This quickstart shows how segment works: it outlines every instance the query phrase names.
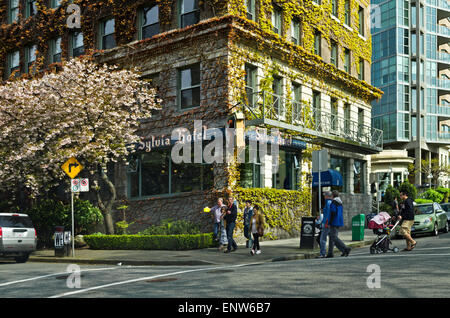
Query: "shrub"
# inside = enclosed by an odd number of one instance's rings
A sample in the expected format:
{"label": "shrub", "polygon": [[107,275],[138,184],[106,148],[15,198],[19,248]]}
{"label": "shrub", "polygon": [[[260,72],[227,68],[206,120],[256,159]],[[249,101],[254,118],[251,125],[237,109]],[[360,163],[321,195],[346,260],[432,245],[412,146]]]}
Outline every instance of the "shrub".
{"label": "shrub", "polygon": [[438,192],[444,195],[443,201],[446,203],[447,203],[450,197],[450,189],[442,187],[439,187],[435,190]]}
{"label": "shrub", "polygon": [[428,199],[421,199],[419,198],[414,201],[418,204],[420,204],[433,203],[433,201]]}
{"label": "shrub", "polygon": [[111,250],[115,249],[130,250],[185,250],[206,248],[217,246],[212,233],[204,233],[192,235],[187,234],[183,235],[85,235],[84,239],[91,249],[102,249]]}
{"label": "shrub", "polygon": [[407,181],[406,181],[402,183],[399,189],[399,192],[405,192],[408,196],[410,198],[414,201],[417,197],[417,189],[411,184]]}
{"label": "shrub", "polygon": [[[65,204],[58,200],[46,199],[42,199],[35,204],[29,209],[23,212],[29,215],[37,231],[39,242],[39,247],[45,246],[50,247],[54,245],[52,237],[54,233],[55,226],[64,226],[65,228],[70,230],[72,226],[71,219],[71,208],[70,204]],[[95,226],[103,219],[102,215],[99,209],[95,207],[88,201],[78,199],[74,199],[74,219],[75,235],[88,233],[94,230]]]}
{"label": "shrub", "polygon": [[138,233],[138,235],[170,235],[191,234],[201,234],[200,226],[196,224],[183,220],[174,221],[171,219],[162,220],[162,224],[158,226],[152,226]]}
{"label": "shrub", "polygon": [[389,185],[386,189],[384,197],[384,202],[389,205],[392,206],[392,204],[395,198],[399,198],[400,194],[399,190]]}
{"label": "shrub", "polygon": [[421,199],[425,199],[430,200],[433,202],[441,203],[444,197],[444,194],[442,194],[434,190],[430,189],[421,194],[420,197]]}

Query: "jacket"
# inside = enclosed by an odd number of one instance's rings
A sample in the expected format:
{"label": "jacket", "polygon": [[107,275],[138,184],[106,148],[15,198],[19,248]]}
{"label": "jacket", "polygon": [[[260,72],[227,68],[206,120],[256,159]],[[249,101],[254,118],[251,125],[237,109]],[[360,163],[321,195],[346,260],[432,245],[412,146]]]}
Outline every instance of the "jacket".
{"label": "jacket", "polygon": [[344,226],[343,215],[343,208],[342,201],[339,197],[335,197],[332,201],[330,205],[330,218],[329,225],[336,227],[340,227]]}
{"label": "jacket", "polygon": [[252,207],[248,208],[246,207],[244,210],[244,216],[243,214],[244,221],[244,225],[246,225],[248,226],[253,215],[253,209]]}
{"label": "jacket", "polygon": [[259,228],[265,229],[265,220],[264,216],[260,213],[257,214],[259,215],[253,215],[251,219],[250,218],[249,233],[252,233],[253,225],[253,219],[256,219],[256,226],[257,232]]}
{"label": "jacket", "polygon": [[330,199],[326,199],[324,208],[323,209],[323,215],[322,224],[324,225],[328,222],[326,221],[331,222],[329,221],[330,213],[330,207],[332,200]]}
{"label": "jacket", "polygon": [[229,211],[232,213],[230,214],[226,214],[224,218],[227,223],[228,224],[235,223],[237,216],[237,208],[236,204],[234,204],[230,207],[231,206],[227,206],[227,212]]}

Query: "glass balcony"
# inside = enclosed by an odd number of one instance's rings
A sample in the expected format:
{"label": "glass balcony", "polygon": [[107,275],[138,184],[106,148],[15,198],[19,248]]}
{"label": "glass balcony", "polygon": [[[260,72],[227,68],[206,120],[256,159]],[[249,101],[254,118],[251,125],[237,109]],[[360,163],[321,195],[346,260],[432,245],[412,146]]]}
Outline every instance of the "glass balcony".
{"label": "glass balcony", "polygon": [[430,78],[429,77],[428,82],[429,85],[437,88],[440,89],[450,90],[450,80],[448,79]]}
{"label": "glass balcony", "polygon": [[313,107],[308,103],[304,101],[297,101],[290,99],[264,91],[252,93],[252,96],[246,96],[250,102],[249,105],[245,104],[253,119],[248,121],[249,125],[268,125],[320,137],[326,139],[338,140],[344,143],[362,145],[373,150],[380,151],[382,148],[383,138],[383,134],[382,130],[371,127],[373,126],[361,124],[356,121],[319,109]]}
{"label": "glass balcony", "polygon": [[445,26],[439,25],[437,33],[438,35],[442,35],[448,37],[450,37],[450,28],[449,28]]}
{"label": "glass balcony", "polygon": [[446,0],[427,0],[426,3],[430,5],[435,6],[441,9],[448,10],[450,11],[450,2]]}
{"label": "glass balcony", "polygon": [[438,115],[443,116],[450,117],[450,105],[441,104],[437,104],[437,105],[428,106],[427,108],[427,112],[429,113]]}
{"label": "glass balcony", "polygon": [[450,54],[445,52],[437,52],[437,56],[436,56],[438,61],[441,61],[445,63],[450,63]]}

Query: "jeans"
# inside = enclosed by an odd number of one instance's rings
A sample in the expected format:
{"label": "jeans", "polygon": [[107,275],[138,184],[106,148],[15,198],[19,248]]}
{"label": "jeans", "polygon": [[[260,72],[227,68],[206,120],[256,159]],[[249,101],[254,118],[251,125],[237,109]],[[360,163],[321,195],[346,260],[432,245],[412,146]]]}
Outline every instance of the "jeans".
{"label": "jeans", "polygon": [[227,223],[226,228],[228,243],[227,250],[230,251],[233,247],[233,249],[237,249],[237,245],[233,238],[233,233],[235,228],[235,224],[234,222],[232,223]]}
{"label": "jeans", "polygon": [[249,248],[247,247],[252,247],[253,241],[251,233],[249,231],[249,226],[248,224],[244,224],[244,234],[245,238],[247,238],[248,242],[247,240],[246,247]]}
{"label": "jeans", "polygon": [[338,237],[338,227],[332,226],[331,225],[329,235],[330,239],[328,253],[329,255],[333,255],[334,244],[342,253],[343,253],[347,251],[349,249]]}
{"label": "jeans", "polygon": [[[323,227],[320,237],[320,254],[321,256],[325,256],[326,254],[326,248],[327,238],[329,234],[330,230],[330,228],[327,228]],[[329,250],[328,254],[333,254],[332,251],[333,250],[329,248]],[[331,245],[331,240],[329,245],[330,247]]]}
{"label": "jeans", "polygon": [[218,235],[220,227],[220,223],[214,223],[213,230],[213,232],[214,238],[218,238]]}
{"label": "jeans", "polygon": [[257,251],[255,250],[260,250],[259,239],[259,234],[257,233],[253,233],[253,241],[252,250]]}

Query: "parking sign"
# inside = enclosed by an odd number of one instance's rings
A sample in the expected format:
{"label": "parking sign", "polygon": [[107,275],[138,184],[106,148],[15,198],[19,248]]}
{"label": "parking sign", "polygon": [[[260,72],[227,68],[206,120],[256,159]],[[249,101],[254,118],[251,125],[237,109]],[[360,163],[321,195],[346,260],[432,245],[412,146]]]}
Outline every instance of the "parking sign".
{"label": "parking sign", "polygon": [[72,179],[71,182],[71,191],[74,192],[79,192],[81,191],[80,180],[81,179]]}
{"label": "parking sign", "polygon": [[80,191],[83,192],[88,192],[89,190],[89,179],[87,178],[81,178],[80,181]]}

